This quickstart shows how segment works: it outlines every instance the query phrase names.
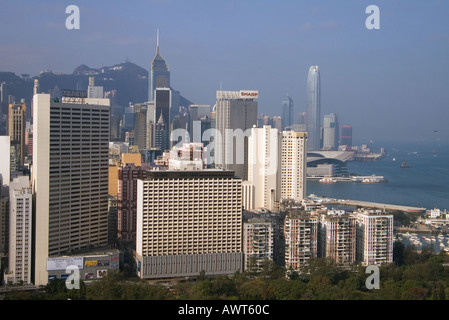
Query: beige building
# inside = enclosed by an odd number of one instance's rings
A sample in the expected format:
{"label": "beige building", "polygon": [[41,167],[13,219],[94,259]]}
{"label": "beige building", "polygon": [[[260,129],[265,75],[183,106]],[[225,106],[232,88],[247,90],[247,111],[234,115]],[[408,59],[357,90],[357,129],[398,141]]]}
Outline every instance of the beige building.
{"label": "beige building", "polygon": [[291,211],[286,217],[284,225],[285,249],[285,268],[288,270],[300,271],[301,267],[307,267],[311,258],[316,258],[318,250],[318,217],[301,212]]}
{"label": "beige building", "polygon": [[109,128],[109,99],[86,98],[81,96],[64,96],[61,102],[52,100],[49,94],[38,94],[33,97],[33,124],[34,132],[32,177],[36,223],[35,246],[35,285],[45,285],[48,281],[47,259],[71,253],[81,249],[107,245],[108,235],[108,162]]}
{"label": "beige building", "polygon": [[136,261],[138,274],[141,278],[160,278],[194,276],[199,275],[201,271],[205,271],[206,275],[231,274],[243,268],[242,238],[242,213],[241,186],[242,180],[234,177],[234,171],[212,170],[188,171],[162,170],[147,171],[147,178],[138,180]]}
{"label": "beige building", "polygon": [[24,165],[25,155],[25,131],[26,123],[25,119],[26,109],[26,103],[15,103],[9,105],[8,122],[8,133],[10,137],[11,141],[11,145],[14,145],[17,153],[17,159],[16,170]]}
{"label": "beige building", "polygon": [[24,284],[31,284],[32,246],[32,193],[31,184],[28,176],[20,176],[13,179],[10,184],[9,223],[9,249],[8,253],[9,267],[9,272],[5,277],[7,282],[17,283],[22,280]]}
{"label": "beige building", "polygon": [[332,259],[337,264],[346,266],[350,265],[356,261],[356,219],[353,214],[346,213],[343,211],[331,211],[321,215],[319,239],[320,245],[320,256]]}
{"label": "beige building", "polygon": [[263,263],[267,260],[273,260],[274,256],[274,230],[272,222],[268,220],[253,218],[243,224],[243,240],[244,266],[245,270],[261,271],[263,267]]}
{"label": "beige building", "polygon": [[307,157],[307,132],[283,131],[282,136],[281,170],[281,200],[287,199],[291,199],[296,202],[300,202],[306,197]]}
{"label": "beige building", "polygon": [[356,212],[357,224],[357,249],[356,247],[357,260],[363,265],[378,265],[392,263],[393,261],[393,244],[394,240],[393,233],[393,215],[384,213],[380,210],[361,210]]}
{"label": "beige building", "polygon": [[281,137],[278,130],[268,125],[264,125],[263,128],[259,128],[253,127],[248,142],[248,182],[244,183],[253,187],[244,188],[244,207],[248,210],[254,210],[259,208],[263,208],[275,211],[279,209],[279,204],[281,196]]}

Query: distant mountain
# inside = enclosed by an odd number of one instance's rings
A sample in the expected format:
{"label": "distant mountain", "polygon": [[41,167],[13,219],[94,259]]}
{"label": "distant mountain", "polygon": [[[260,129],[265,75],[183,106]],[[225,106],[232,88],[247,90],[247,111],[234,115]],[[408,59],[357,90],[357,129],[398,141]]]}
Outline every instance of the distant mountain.
{"label": "distant mountain", "polygon": [[[24,98],[27,103],[31,102],[33,91],[34,79],[39,79],[40,93],[49,93],[56,97],[60,96],[63,89],[76,90],[87,90],[89,81],[89,77],[94,77],[96,86],[103,86],[105,92],[116,90],[116,104],[126,107],[130,103],[135,103],[146,102],[148,98],[148,82],[149,72],[145,69],[131,62],[126,62],[108,67],[103,67],[96,69],[83,64],[77,67],[72,74],[64,74],[51,71],[42,71],[39,76],[32,77],[25,75],[18,76],[11,72],[0,72],[0,83],[6,82],[8,95],[14,95],[17,102]],[[181,100],[185,106],[193,103],[181,96]]]}

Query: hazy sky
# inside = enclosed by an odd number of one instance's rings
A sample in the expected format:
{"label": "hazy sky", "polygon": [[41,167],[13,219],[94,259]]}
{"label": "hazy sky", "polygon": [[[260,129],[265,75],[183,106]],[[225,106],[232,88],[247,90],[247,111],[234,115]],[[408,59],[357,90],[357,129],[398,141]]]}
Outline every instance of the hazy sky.
{"label": "hazy sky", "polygon": [[[105,0],[38,0],[0,0],[0,70],[36,75],[45,68],[70,74],[81,63],[94,68],[121,63],[126,59],[148,69],[155,54],[156,40],[156,29],[160,28],[160,52],[170,65],[172,86],[197,104],[214,104],[216,92],[222,83],[223,90],[259,89],[259,114],[280,115],[281,101],[288,92],[295,102],[295,114],[306,110],[306,84],[308,68],[312,65],[319,65],[322,87],[322,114],[337,113],[341,124],[352,124],[355,141],[362,141],[373,139],[434,139],[449,140],[449,1],[445,0],[422,1],[402,0],[369,1],[355,0],[329,1],[271,0],[141,0],[127,1]],[[68,15],[65,11],[68,5],[77,5],[80,9],[80,30],[68,30],[65,25]],[[364,22],[371,15],[364,12],[369,5],[377,5],[380,10],[380,30],[368,30]]]}

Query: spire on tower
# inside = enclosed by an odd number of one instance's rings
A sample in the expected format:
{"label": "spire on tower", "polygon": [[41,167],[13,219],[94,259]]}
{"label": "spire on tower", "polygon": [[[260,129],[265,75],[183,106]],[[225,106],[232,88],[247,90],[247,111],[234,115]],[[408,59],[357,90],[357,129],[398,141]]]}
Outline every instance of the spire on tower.
{"label": "spire on tower", "polygon": [[159,54],[159,29],[157,29],[157,54]]}

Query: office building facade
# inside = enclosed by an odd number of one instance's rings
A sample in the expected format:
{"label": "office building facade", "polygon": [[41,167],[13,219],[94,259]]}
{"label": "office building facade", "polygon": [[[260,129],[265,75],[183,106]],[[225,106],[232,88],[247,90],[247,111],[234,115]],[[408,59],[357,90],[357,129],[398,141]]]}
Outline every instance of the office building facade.
{"label": "office building facade", "polygon": [[248,91],[242,90],[240,91],[217,91],[217,101],[215,106],[216,118],[216,135],[214,138],[215,143],[214,162],[216,168],[235,171],[235,175],[245,180],[248,178],[248,138],[252,127],[257,126],[257,112],[258,104],[255,100],[258,96],[258,91]]}
{"label": "office building facade", "polygon": [[338,118],[336,114],[332,113],[324,116],[323,125],[323,148],[321,149],[326,150],[333,151],[338,149],[339,133],[339,129]]}
{"label": "office building facade", "polygon": [[109,99],[95,99],[80,95],[66,93],[61,102],[52,100],[49,94],[38,94],[33,97],[34,127],[32,181],[35,197],[35,275],[35,285],[47,284],[48,280],[47,259],[85,248],[107,245],[108,237],[108,162],[109,140]]}
{"label": "office building facade", "polygon": [[152,170],[147,173],[147,178],[138,180],[137,234],[136,249],[137,270],[139,277],[146,279],[153,278],[196,276],[203,270],[207,275],[230,274],[243,269],[242,232],[242,213],[241,186],[242,180],[234,177],[234,172],[218,170],[185,171],[167,170]]}

